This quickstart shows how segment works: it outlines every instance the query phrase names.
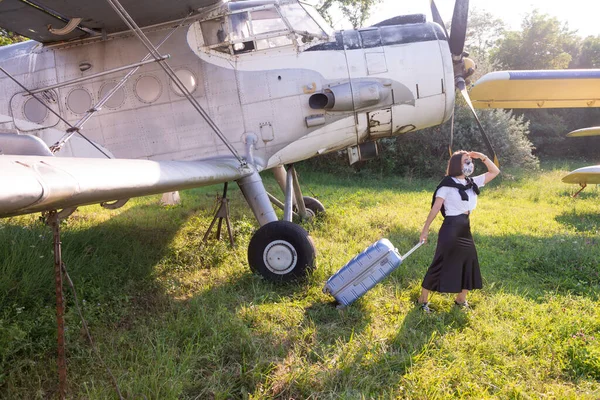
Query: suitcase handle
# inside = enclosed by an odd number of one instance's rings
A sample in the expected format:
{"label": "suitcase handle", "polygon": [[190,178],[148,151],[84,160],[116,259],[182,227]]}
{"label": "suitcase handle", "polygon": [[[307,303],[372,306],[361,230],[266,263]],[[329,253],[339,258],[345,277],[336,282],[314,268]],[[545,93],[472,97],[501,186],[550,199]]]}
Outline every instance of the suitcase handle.
{"label": "suitcase handle", "polygon": [[407,258],[409,256],[426,242],[422,241],[421,241],[411,249],[404,255],[401,257],[402,259],[403,260]]}

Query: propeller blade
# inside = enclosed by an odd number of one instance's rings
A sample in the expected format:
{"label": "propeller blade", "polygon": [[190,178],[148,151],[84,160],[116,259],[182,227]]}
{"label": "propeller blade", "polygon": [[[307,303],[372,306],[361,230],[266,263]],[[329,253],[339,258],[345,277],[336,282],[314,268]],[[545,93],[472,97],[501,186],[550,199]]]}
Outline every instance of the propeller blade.
{"label": "propeller blade", "polygon": [[442,28],[447,38],[449,39],[449,36],[445,26],[445,24],[438,10],[434,0],[431,0],[431,10],[434,23],[435,22],[439,24]]}
{"label": "propeller blade", "polygon": [[496,154],[493,148],[489,139],[486,134],[476,113],[471,101],[467,90],[464,81],[460,80],[457,84],[457,87],[460,91],[462,95],[472,112],[475,118],[479,128],[482,134],[483,139],[491,157],[493,157],[494,164],[499,168],[499,162]]}
{"label": "propeller blade", "polygon": [[449,39],[449,44],[451,52],[454,56],[459,57],[463,54],[466,37],[469,5],[469,0],[456,0],[452,21],[451,26],[451,33]]}

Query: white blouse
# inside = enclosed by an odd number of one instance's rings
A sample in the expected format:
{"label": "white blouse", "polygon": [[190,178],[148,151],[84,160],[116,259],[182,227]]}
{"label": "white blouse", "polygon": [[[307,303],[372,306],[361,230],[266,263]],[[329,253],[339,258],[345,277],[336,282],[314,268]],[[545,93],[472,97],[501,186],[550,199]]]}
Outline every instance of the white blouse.
{"label": "white blouse", "polygon": [[[446,216],[456,216],[464,213],[473,211],[476,207],[477,203],[477,197],[472,188],[466,190],[466,194],[470,197],[468,201],[462,201],[458,188],[444,186],[437,191],[436,196],[444,199],[443,205]],[[474,183],[480,188],[485,185],[485,173],[472,178]],[[455,182],[461,184],[466,185],[466,180],[453,177],[452,178]]]}

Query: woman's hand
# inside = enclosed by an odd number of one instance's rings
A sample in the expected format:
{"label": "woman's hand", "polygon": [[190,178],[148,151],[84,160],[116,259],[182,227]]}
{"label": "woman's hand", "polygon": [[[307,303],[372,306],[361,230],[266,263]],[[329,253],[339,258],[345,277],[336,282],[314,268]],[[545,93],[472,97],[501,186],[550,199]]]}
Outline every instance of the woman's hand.
{"label": "woman's hand", "polygon": [[420,242],[425,243],[427,243],[428,234],[429,234],[428,230],[423,230],[421,233],[420,238]]}
{"label": "woman's hand", "polygon": [[468,155],[471,159],[481,159],[479,160],[487,159],[487,155],[486,157],[483,153],[477,152],[469,152]]}

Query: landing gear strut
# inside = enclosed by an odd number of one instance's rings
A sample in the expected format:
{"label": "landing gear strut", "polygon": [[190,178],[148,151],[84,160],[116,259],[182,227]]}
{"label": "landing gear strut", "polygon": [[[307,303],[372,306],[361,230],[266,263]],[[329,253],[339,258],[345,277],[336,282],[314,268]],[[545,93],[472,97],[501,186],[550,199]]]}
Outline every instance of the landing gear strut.
{"label": "landing gear strut", "polygon": [[[281,282],[291,281],[304,276],[311,270],[315,268],[315,247],[307,231],[298,225],[292,223],[294,193],[299,191],[299,185],[294,184],[295,170],[290,166],[285,177],[285,204],[280,204],[284,210],[284,221],[279,221],[276,215],[260,176],[257,172],[237,182],[261,227],[251,239],[248,250],[248,259],[251,270],[272,281]],[[298,214],[302,213],[303,203],[298,209]],[[305,208],[304,215],[310,211]]]}

